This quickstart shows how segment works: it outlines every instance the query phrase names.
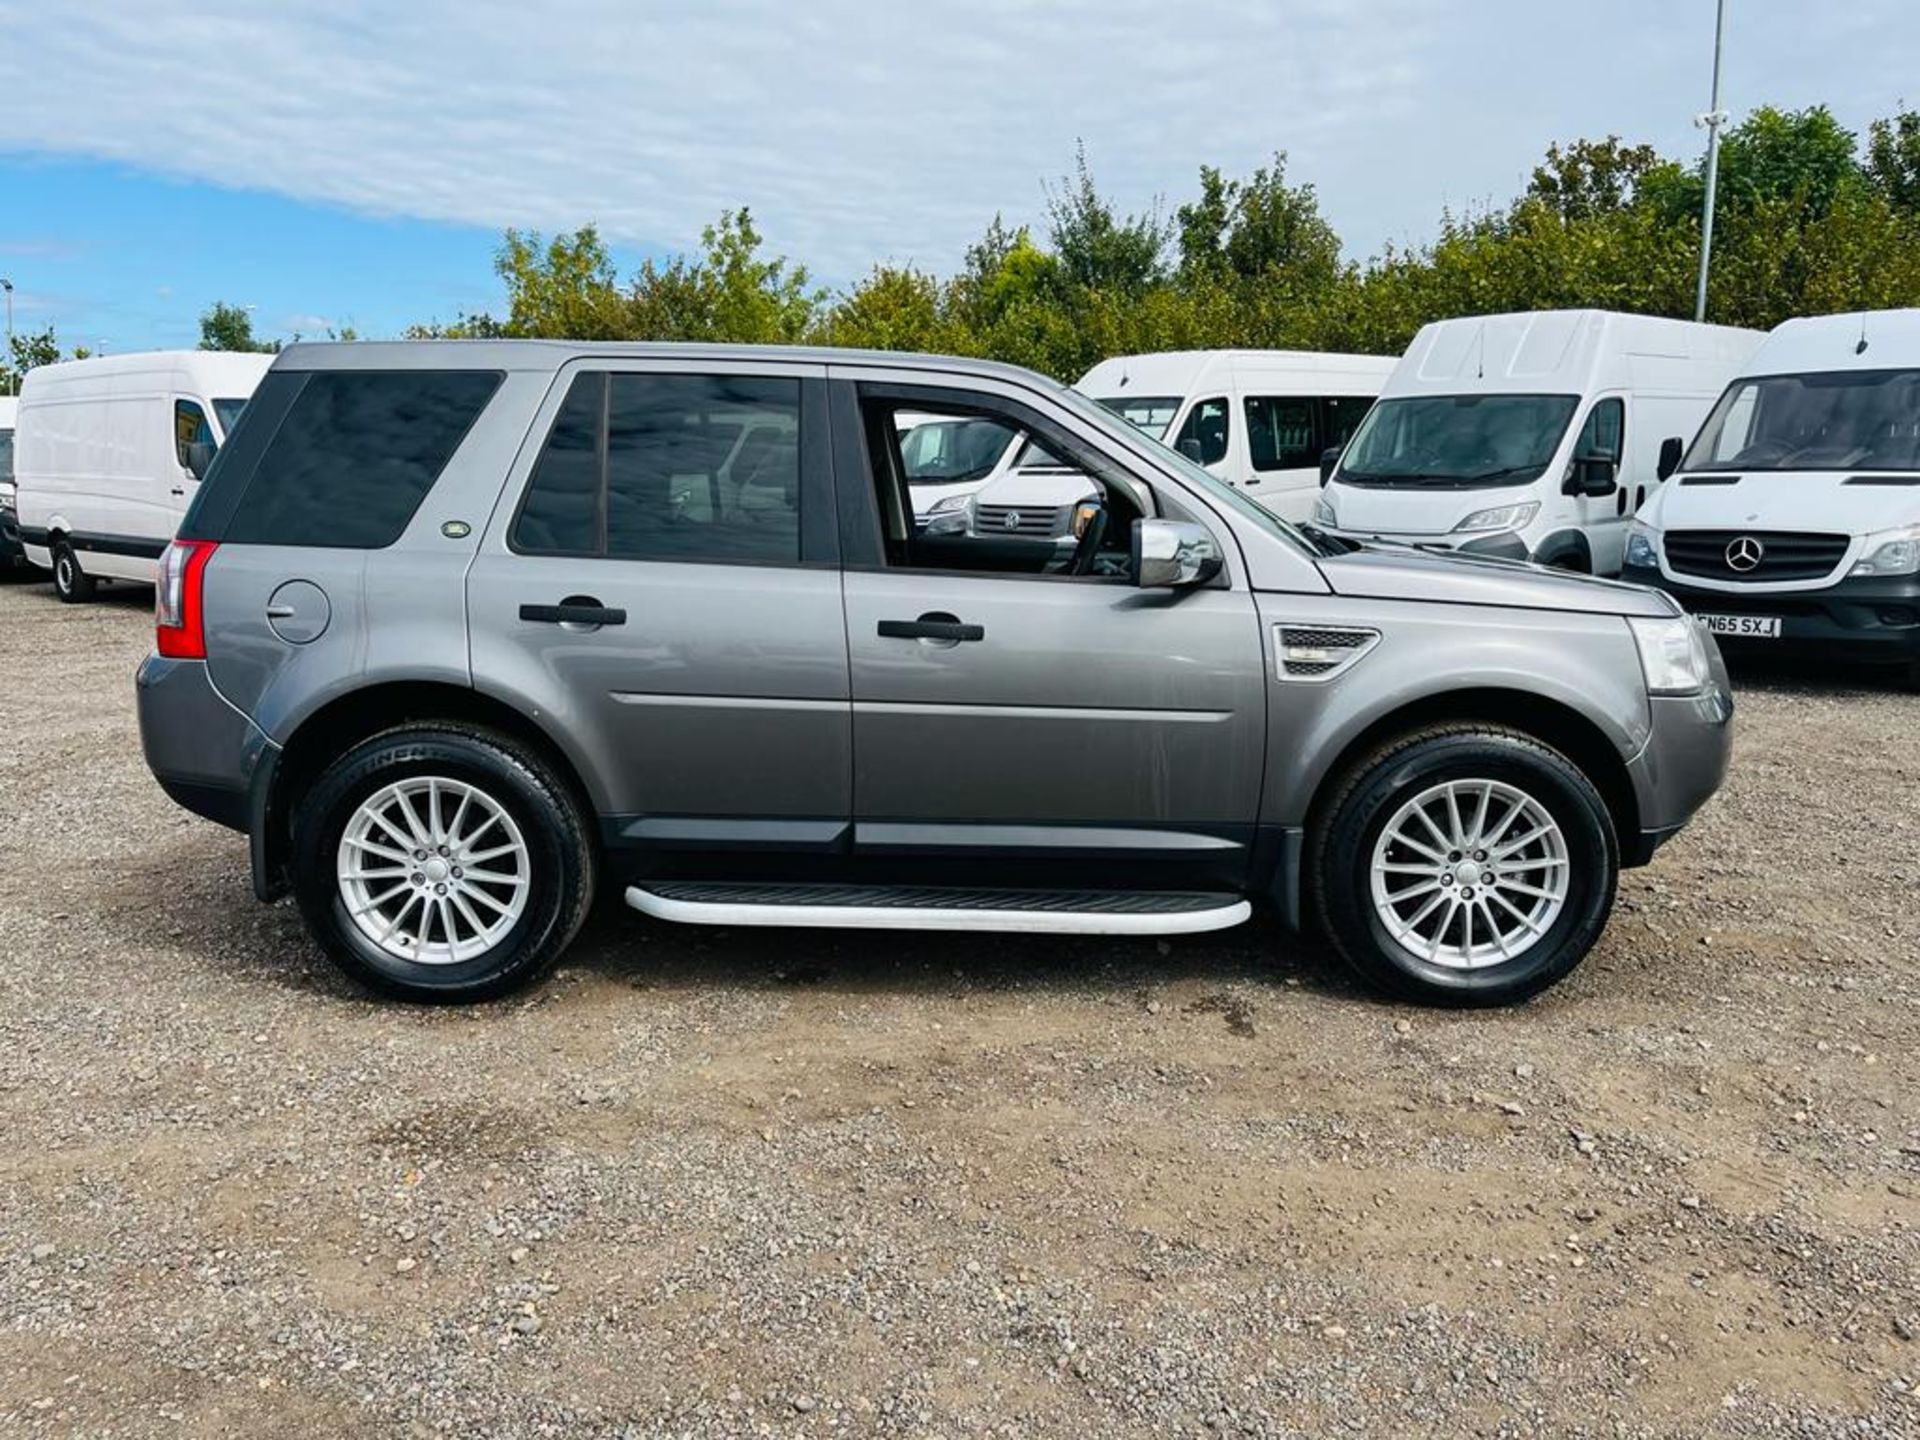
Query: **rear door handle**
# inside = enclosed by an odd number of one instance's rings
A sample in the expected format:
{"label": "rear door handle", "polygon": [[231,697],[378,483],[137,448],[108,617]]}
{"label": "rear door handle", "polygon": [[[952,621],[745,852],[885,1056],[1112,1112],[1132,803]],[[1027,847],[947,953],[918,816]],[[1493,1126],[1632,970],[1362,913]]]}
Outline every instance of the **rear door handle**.
{"label": "rear door handle", "polygon": [[950,618],[923,617],[912,621],[898,620],[882,620],[878,622],[878,635],[883,638],[942,640],[947,642],[984,641],[985,630],[983,625],[966,623]]}
{"label": "rear door handle", "polygon": [[570,597],[558,604],[522,604],[519,608],[519,618],[526,622],[596,626],[616,626],[625,624],[627,616],[623,608],[603,606],[596,600],[584,597]]}

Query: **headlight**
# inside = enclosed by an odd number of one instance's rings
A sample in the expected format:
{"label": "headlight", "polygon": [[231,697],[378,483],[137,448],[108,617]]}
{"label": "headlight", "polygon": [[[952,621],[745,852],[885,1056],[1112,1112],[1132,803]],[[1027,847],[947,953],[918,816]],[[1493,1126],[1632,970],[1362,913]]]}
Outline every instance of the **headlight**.
{"label": "headlight", "polygon": [[1315,499],[1312,514],[1312,524],[1333,528],[1338,526],[1337,514],[1329,499],[1323,495]]}
{"label": "headlight", "polygon": [[1920,526],[1867,535],[1862,557],[1849,572],[1855,577],[1873,577],[1906,575],[1920,572]]}
{"label": "headlight", "polygon": [[928,510],[929,515],[953,512],[964,512],[971,501],[971,495],[962,493],[946,496],[936,501]]}
{"label": "headlight", "polygon": [[1659,532],[1654,528],[1637,520],[1630,523],[1625,544],[1625,564],[1630,567],[1649,569],[1658,569]]}
{"label": "headlight", "polygon": [[1486,530],[1517,530],[1530,523],[1539,511],[1539,502],[1526,502],[1479,510],[1469,515],[1454,527],[1455,532]]}
{"label": "headlight", "polygon": [[1711,673],[1703,628],[1692,617],[1680,616],[1665,618],[1629,618],[1627,622],[1635,638],[1648,692],[1655,695],[1679,695],[1697,693],[1707,685]]}

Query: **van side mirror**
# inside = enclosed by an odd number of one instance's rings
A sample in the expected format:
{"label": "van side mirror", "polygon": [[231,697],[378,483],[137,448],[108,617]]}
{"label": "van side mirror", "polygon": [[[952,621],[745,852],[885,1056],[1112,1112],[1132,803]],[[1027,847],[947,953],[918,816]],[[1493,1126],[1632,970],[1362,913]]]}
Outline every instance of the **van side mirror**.
{"label": "van side mirror", "polygon": [[1322,487],[1327,486],[1344,450],[1342,446],[1330,446],[1323,450],[1319,459],[1319,478]]}
{"label": "van side mirror", "polygon": [[1663,482],[1667,479],[1679,468],[1684,452],[1684,443],[1681,437],[1671,436],[1662,441],[1659,453],[1656,472],[1659,480]]}
{"label": "van side mirror", "polygon": [[1197,465],[1202,463],[1203,450],[1198,437],[1188,436],[1178,440],[1176,446],[1177,452],[1190,461]]}
{"label": "van side mirror", "polygon": [[189,443],[187,450],[187,468],[197,481],[203,479],[212,462],[217,448],[213,442],[205,440],[197,440]]}
{"label": "van side mirror", "polygon": [[1178,588],[1204,584],[1219,573],[1224,561],[1219,545],[1209,531],[1197,524],[1160,519],[1137,519],[1133,522],[1130,545],[1132,570],[1135,584],[1143,588]]}
{"label": "van side mirror", "polygon": [[1562,491],[1569,496],[1604,498],[1612,495],[1616,488],[1618,463],[1610,458],[1591,456],[1575,458],[1570,466]]}

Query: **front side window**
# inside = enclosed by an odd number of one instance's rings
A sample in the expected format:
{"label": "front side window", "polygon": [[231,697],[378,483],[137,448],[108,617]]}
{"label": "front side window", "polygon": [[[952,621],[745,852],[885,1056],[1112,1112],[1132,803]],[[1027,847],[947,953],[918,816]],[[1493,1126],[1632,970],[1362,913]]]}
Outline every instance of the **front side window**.
{"label": "front side window", "polygon": [[575,377],[534,468],[512,535],[518,551],[638,560],[791,564],[799,561],[800,382],[796,379],[739,376],[586,372]]}
{"label": "front side window", "polygon": [[1229,440],[1229,408],[1224,396],[1196,402],[1173,443],[1173,448],[1196,459],[1200,465],[1214,465],[1226,457]]}
{"label": "front side window", "polygon": [[1717,403],[1687,455],[1684,470],[1823,470],[1920,471],[1920,370],[1874,370],[1771,376],[1736,381]]}
{"label": "front side window", "polygon": [[1176,396],[1101,397],[1096,402],[1155,440],[1163,439],[1179,411],[1182,397]]}
{"label": "front side window", "polygon": [[1595,459],[1618,464],[1623,454],[1624,402],[1615,396],[1597,402],[1583,425],[1574,450],[1575,460]]}
{"label": "front side window", "polygon": [[1257,473],[1316,466],[1321,447],[1316,438],[1315,401],[1310,398],[1249,397],[1244,401],[1251,466]]}
{"label": "front side window", "polygon": [[1369,412],[1342,458],[1337,478],[1352,484],[1466,489],[1521,484],[1540,477],[1558,449],[1578,402],[1576,396],[1498,394],[1408,397],[1381,400]]}
{"label": "front side window", "polygon": [[13,476],[14,431],[9,428],[0,428],[0,483],[12,482]]}
{"label": "front side window", "polygon": [[[372,549],[385,547],[398,539],[501,381],[498,371],[344,370],[285,374],[273,391],[272,409],[286,404],[284,416],[247,477],[223,538],[242,543]],[[198,521],[190,514],[188,535]],[[290,403],[281,388],[292,387]]]}
{"label": "front side window", "polygon": [[211,456],[215,442],[211,427],[204,411],[198,403],[190,400],[177,399],[174,406],[174,433],[177,463],[184,469],[192,468],[196,445],[204,447],[201,453],[202,469]]}

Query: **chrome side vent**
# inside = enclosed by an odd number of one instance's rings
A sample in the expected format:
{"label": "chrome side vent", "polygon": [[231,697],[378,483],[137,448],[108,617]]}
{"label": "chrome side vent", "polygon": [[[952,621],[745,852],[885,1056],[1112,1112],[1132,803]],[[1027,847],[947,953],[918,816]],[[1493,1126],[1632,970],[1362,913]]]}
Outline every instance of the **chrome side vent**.
{"label": "chrome side vent", "polygon": [[1314,626],[1282,624],[1275,626],[1276,662],[1280,679],[1304,682],[1325,682],[1347,671],[1380,641],[1380,631],[1354,626]]}

